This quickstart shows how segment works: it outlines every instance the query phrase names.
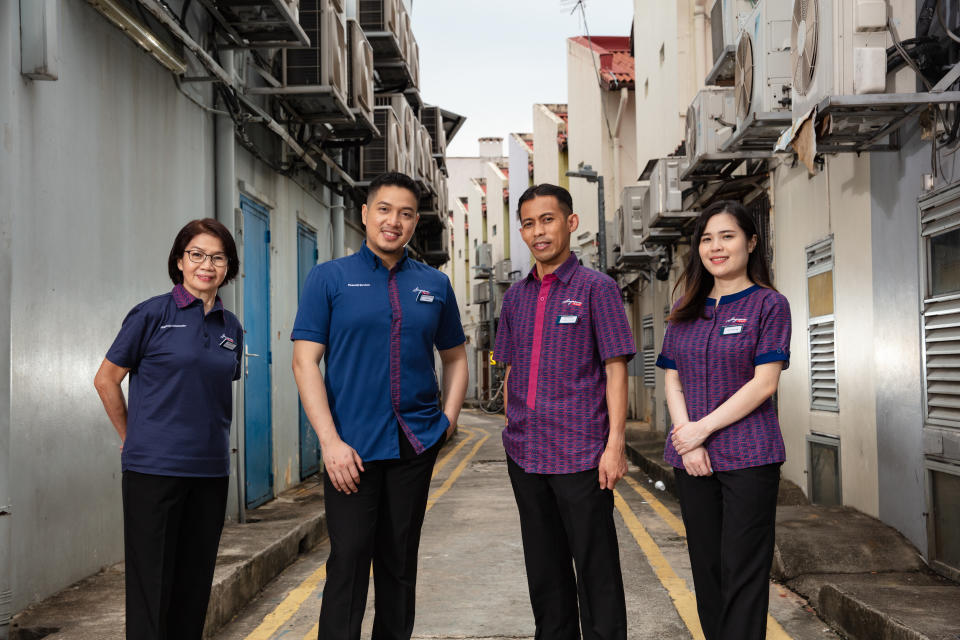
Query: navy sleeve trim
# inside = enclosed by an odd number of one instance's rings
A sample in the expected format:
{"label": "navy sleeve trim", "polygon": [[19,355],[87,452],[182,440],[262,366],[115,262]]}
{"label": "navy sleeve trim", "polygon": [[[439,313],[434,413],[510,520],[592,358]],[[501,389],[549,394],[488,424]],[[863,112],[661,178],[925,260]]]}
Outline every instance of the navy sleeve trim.
{"label": "navy sleeve trim", "polygon": [[328,340],[328,336],[325,334],[320,332],[303,329],[296,329],[291,332],[291,341],[304,340],[314,342],[321,344],[327,344]]}
{"label": "navy sleeve trim", "polygon": [[[756,356],[754,360],[754,366],[773,362],[782,361],[789,364],[789,353],[781,349],[767,352]],[[784,370],[788,367],[784,366]]]}
{"label": "navy sleeve trim", "polygon": [[450,349],[465,344],[466,340],[465,336],[461,335],[461,337],[457,338],[451,342],[453,343],[448,345],[437,344],[437,351],[442,351]]}
{"label": "navy sleeve trim", "polygon": [[655,364],[658,367],[664,369],[671,369],[676,370],[677,366],[674,360],[668,358],[661,354],[659,354]]}

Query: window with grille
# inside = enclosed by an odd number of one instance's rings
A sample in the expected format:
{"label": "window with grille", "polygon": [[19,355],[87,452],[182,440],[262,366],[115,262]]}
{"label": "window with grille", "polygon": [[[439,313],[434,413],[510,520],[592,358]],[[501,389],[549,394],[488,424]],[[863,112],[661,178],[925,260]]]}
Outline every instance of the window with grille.
{"label": "window with grille", "polygon": [[960,428],[960,200],[955,195],[944,201],[936,198],[920,210],[923,262],[924,266],[923,309],[924,382],[926,420],[927,424]]}
{"label": "window with grille", "polygon": [[809,370],[812,410],[839,411],[836,366],[833,269],[834,267],[832,237],[806,247],[806,253],[808,308],[808,340],[810,365]]}
{"label": "window with grille", "polygon": [[643,318],[641,331],[643,360],[643,383],[645,387],[655,387],[655,372],[656,351],[655,347],[653,315],[648,315]]}

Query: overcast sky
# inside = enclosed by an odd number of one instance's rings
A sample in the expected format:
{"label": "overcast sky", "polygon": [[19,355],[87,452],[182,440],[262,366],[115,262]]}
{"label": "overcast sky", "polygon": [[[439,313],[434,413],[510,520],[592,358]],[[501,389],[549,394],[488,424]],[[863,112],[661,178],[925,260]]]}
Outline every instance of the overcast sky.
{"label": "overcast sky", "polygon": [[[424,100],[465,116],[466,122],[448,148],[448,156],[477,156],[477,138],[487,136],[507,137],[510,132],[532,132],[532,104],[548,102],[567,103],[566,38],[586,34],[579,9],[571,15],[576,0],[413,0],[412,26],[420,49],[421,91]],[[629,35],[633,11],[633,0],[585,0],[586,23],[591,35]]]}

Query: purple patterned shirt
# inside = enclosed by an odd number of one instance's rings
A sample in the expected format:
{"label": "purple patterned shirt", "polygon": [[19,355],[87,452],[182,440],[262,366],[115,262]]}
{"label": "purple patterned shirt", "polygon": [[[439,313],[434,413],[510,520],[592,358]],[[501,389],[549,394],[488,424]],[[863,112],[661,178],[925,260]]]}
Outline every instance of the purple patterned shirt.
{"label": "purple patterned shirt", "polygon": [[508,381],[507,427],[503,431],[504,447],[509,457],[528,473],[553,474],[575,473],[597,467],[609,434],[604,361],[619,356],[633,357],[636,351],[618,287],[608,276],[581,266],[574,254],[555,271],[540,281],[535,266],[526,278],[516,283],[505,293],[496,338],[495,360],[512,366]]}
{"label": "purple patterned shirt", "polygon": [[[754,285],[743,291],[716,299],[707,298],[705,308],[706,319],[700,318],[690,322],[668,324],[657,366],[678,371],[689,418],[695,422],[712,412],[754,377],[755,366],[782,360],[784,369],[788,368],[791,325],[789,303],[783,295],[773,290]],[[705,443],[713,471],[728,471],[785,461],[785,452],[777,415],[770,398],[747,416],[708,437]],[[665,460],[676,468],[683,468],[682,461],[668,437],[664,454]]]}

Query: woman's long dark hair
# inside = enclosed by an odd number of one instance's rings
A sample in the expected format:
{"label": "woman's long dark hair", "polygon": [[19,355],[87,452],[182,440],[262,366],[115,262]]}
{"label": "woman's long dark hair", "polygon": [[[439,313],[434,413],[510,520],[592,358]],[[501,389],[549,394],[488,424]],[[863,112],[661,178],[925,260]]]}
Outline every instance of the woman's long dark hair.
{"label": "woman's long dark hair", "polygon": [[767,258],[766,239],[758,232],[755,220],[742,204],[736,201],[727,200],[715,202],[703,210],[696,220],[691,241],[691,247],[683,273],[674,288],[674,295],[681,286],[683,293],[677,306],[668,317],[668,321],[673,323],[691,321],[704,316],[704,307],[708,296],[714,285],[714,279],[704,265],[699,253],[699,245],[705,228],[710,218],[717,214],[726,213],[733,216],[741,230],[745,233],[748,244],[754,235],[757,239],[755,249],[748,255],[747,276],[754,284],[773,290]]}

